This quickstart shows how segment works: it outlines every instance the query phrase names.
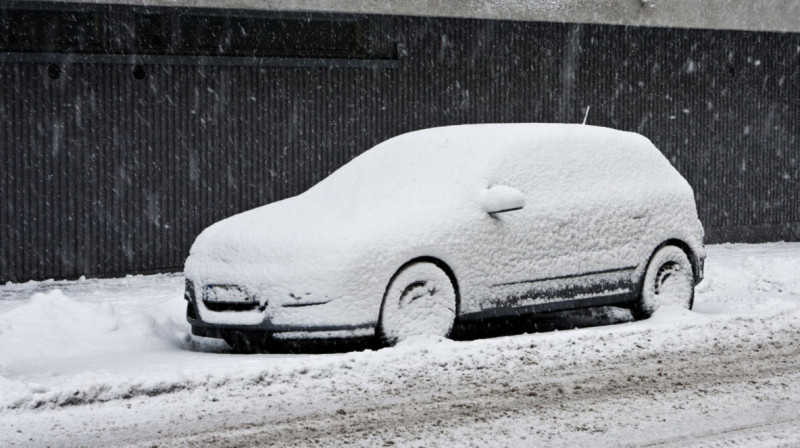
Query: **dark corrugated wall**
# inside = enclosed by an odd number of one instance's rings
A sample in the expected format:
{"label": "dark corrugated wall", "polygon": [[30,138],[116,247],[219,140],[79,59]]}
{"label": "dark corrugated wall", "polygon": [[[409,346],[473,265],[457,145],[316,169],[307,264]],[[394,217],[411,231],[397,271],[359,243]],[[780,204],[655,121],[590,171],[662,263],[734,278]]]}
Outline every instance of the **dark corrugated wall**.
{"label": "dark corrugated wall", "polygon": [[213,59],[147,63],[145,80],[132,77],[133,65],[113,58],[59,60],[63,71],[58,79],[48,77],[49,63],[5,53],[0,59],[0,281],[122,274],[180,268],[196,235],[207,225],[241,211],[298,194],[374,144],[402,132],[439,125],[485,122],[580,122],[589,105],[588,123],[641,132],[653,140],[695,187],[699,211],[710,242],[800,240],[800,91],[800,35],[788,34],[377,16],[360,18],[400,47],[399,61],[370,65],[331,61],[330,66],[304,66],[304,62],[254,61],[255,65],[214,65]]}

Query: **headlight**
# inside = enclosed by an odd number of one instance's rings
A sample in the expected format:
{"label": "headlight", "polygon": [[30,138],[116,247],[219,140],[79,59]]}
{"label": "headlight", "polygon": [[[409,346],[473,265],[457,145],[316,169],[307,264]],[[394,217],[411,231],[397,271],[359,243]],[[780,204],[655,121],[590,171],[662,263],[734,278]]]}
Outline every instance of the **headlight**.
{"label": "headlight", "polygon": [[245,290],[237,286],[231,285],[207,285],[205,289],[204,301],[215,303],[254,303],[255,301],[253,297],[249,296]]}

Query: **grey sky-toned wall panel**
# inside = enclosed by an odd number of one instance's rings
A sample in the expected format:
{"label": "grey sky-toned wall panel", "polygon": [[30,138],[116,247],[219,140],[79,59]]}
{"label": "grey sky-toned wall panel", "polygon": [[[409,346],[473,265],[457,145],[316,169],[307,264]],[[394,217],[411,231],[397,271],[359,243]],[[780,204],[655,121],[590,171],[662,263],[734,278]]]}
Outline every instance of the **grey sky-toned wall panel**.
{"label": "grey sky-toned wall panel", "polygon": [[[105,58],[60,64],[62,77],[50,80],[47,62],[28,62],[0,54],[0,192],[0,281],[41,278],[110,275],[180,268],[196,235],[209,224],[238,212],[298,194],[373,145],[402,132],[449,124],[496,122],[581,122],[589,105],[588,123],[640,132],[653,140],[693,185],[709,242],[800,240],[800,72],[800,34],[696,30],[415,17],[359,16],[402,53],[395,62],[346,66],[334,61],[328,66],[293,63],[272,65],[220,62],[144,63],[145,79],[133,79],[134,63]],[[128,6],[105,7],[125,18]],[[182,10],[168,7],[169,14],[180,14]]]}
{"label": "grey sky-toned wall panel", "polygon": [[[192,8],[215,8],[284,11],[284,10],[448,17],[554,22],[610,24],[619,25],[714,29],[731,29],[765,31],[800,31],[800,25],[796,19],[800,11],[800,1],[795,0],[576,0],[544,1],[540,0],[520,1],[476,0],[421,1],[347,0],[148,0],[147,5]],[[141,4],[143,0],[55,0],[64,3],[78,3]],[[43,3],[52,3],[54,0],[36,0]]]}

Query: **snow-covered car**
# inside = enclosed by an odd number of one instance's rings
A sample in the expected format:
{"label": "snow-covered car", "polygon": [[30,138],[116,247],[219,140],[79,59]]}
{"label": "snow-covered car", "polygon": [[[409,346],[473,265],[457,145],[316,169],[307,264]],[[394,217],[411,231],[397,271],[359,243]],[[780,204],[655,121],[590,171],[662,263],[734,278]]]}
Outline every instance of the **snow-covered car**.
{"label": "snow-covered car", "polygon": [[361,154],[303,194],[230,217],[205,229],[196,239],[185,265],[187,316],[195,335],[223,338],[239,350],[275,338],[314,338],[376,336],[388,344],[416,335],[448,336],[455,322],[604,305],[628,306],[636,318],[645,318],[664,303],[692,308],[695,285],[702,279],[705,254],[703,235],[691,187],[651,142],[639,134],[583,125],[554,124],[479,124],[426,129],[394,137]]}

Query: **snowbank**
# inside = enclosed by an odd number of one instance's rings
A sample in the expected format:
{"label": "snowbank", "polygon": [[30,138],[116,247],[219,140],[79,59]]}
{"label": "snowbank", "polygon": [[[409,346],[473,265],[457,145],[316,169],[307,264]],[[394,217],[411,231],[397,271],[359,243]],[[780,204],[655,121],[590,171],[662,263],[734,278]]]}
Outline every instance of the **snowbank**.
{"label": "snowbank", "polygon": [[30,301],[0,316],[0,359],[14,365],[11,369],[22,368],[23,363],[34,363],[42,359],[53,360],[71,358],[78,356],[94,356],[111,352],[126,352],[154,348],[164,348],[171,343],[176,343],[176,333],[171,321],[162,319],[158,321],[155,317],[143,313],[121,312],[109,303],[93,304],[80,303],[69,298],[61,290],[57,289],[49,292],[32,294]]}
{"label": "snowbank", "polygon": [[[164,291],[170,286],[165,276],[154,276],[160,279],[161,292],[142,300],[131,299],[130,293],[122,294],[112,290],[99,291],[93,290],[81,291],[90,284],[97,288],[98,281],[60,282],[39,282],[41,292],[31,292],[37,290],[37,281],[19,285],[8,284],[2,289],[17,290],[21,294],[29,293],[29,300],[6,301],[0,311],[0,406],[13,406],[22,402],[35,403],[39,401],[36,396],[47,394],[50,385],[57,384],[61,390],[49,396],[48,401],[67,403],[85,396],[105,393],[109,388],[109,379],[115,376],[109,371],[117,365],[136,369],[137,357],[142,353],[170,353],[196,343],[189,338],[187,325],[183,321],[179,292],[168,293],[169,301],[159,300]],[[58,286],[75,289],[80,301],[67,296]],[[115,280],[119,284],[125,285],[131,278]],[[134,279],[133,284],[141,287],[150,282],[138,282]],[[151,292],[144,286],[143,292]]]}

